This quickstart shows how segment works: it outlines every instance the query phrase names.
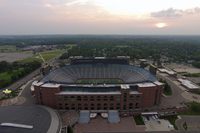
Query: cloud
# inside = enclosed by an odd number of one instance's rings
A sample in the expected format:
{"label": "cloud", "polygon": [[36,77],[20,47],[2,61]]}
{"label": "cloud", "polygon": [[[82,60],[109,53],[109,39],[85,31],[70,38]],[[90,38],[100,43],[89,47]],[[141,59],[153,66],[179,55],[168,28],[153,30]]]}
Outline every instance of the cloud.
{"label": "cloud", "polygon": [[65,5],[67,6],[78,5],[76,4],[80,5],[84,5],[90,2],[88,1],[90,0],[72,0],[74,1],[69,1],[64,4]]}
{"label": "cloud", "polygon": [[186,15],[191,15],[200,14],[200,8],[198,7],[194,8],[192,8],[184,10],[169,8],[169,9],[156,12],[154,12],[150,13],[150,16],[156,18],[178,18],[182,17]]}
{"label": "cloud", "polygon": [[170,8],[169,9],[156,12],[152,12],[151,15],[152,17],[161,18],[172,18],[181,17],[183,15],[183,11],[181,10]]}

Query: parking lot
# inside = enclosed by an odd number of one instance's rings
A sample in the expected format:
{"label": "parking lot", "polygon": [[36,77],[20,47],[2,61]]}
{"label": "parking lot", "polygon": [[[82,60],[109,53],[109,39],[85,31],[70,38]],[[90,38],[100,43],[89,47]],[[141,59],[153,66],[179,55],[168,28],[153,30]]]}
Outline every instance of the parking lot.
{"label": "parking lot", "polygon": [[144,121],[146,127],[146,131],[169,131],[174,130],[174,126],[167,120],[161,119],[157,117],[159,116],[155,115],[143,115],[142,117]]}

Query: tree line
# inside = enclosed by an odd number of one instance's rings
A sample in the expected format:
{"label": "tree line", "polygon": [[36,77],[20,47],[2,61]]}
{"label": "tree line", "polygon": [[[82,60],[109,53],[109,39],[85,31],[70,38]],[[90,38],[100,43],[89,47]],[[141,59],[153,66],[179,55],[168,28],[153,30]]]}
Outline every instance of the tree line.
{"label": "tree line", "polygon": [[1,61],[0,64],[0,88],[1,88],[5,87],[25,76],[35,70],[41,66],[41,63],[37,61],[28,62],[26,63],[20,62],[16,62],[10,63],[5,61]]}

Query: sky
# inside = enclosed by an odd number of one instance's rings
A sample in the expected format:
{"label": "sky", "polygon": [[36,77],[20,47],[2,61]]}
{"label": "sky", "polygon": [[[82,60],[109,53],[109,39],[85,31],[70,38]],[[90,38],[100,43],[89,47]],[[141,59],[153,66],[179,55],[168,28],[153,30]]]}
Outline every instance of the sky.
{"label": "sky", "polygon": [[121,34],[144,35],[200,35],[200,0],[0,0],[0,35],[16,35],[39,34]]}

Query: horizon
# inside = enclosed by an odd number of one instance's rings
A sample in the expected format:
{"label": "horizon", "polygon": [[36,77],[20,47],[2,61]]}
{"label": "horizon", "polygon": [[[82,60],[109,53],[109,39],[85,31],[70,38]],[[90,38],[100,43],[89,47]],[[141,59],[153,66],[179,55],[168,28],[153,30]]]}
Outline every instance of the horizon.
{"label": "horizon", "polygon": [[199,37],[200,35],[200,34],[61,34],[57,33],[59,34],[53,33],[52,34],[50,33],[48,34],[3,34],[1,35],[0,33],[0,37],[4,37],[9,36],[7,37],[11,36],[15,37],[16,35],[16,37],[23,36],[148,36],[146,37],[151,36],[159,36],[163,37],[161,36],[165,37],[163,36],[174,37],[172,36],[176,37],[187,36],[195,37]]}

